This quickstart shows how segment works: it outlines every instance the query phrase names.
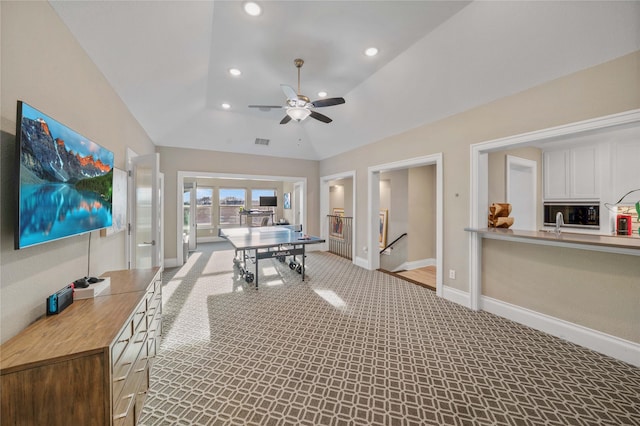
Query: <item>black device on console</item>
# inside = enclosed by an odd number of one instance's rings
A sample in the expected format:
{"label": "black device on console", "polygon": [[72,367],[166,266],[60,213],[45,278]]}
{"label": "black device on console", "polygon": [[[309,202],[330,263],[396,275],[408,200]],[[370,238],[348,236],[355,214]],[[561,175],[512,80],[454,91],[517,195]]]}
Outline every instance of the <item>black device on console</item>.
{"label": "black device on console", "polygon": [[46,311],[48,315],[58,314],[71,304],[73,303],[73,285],[70,285],[50,296],[46,300]]}
{"label": "black device on console", "polygon": [[85,278],[81,278],[74,281],[73,284],[75,288],[87,288],[89,285],[89,283],[86,277]]}
{"label": "black device on console", "polygon": [[84,277],[79,279],[75,280],[73,284],[75,288],[85,288],[89,287],[90,284],[93,284],[104,281],[104,278],[90,277]]}

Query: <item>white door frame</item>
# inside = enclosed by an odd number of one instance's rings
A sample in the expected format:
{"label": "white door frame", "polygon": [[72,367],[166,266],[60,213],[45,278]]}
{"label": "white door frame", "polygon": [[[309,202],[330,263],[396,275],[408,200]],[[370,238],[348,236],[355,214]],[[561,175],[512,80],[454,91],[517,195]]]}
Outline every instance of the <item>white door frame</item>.
{"label": "white door frame", "polygon": [[380,260],[378,247],[379,223],[379,208],[380,204],[379,189],[380,173],[428,165],[436,165],[436,293],[438,297],[443,297],[443,220],[444,216],[443,201],[443,153],[438,153],[404,160],[368,167],[368,206],[367,217],[368,221],[367,228],[367,269],[373,270],[378,269]]}
{"label": "white door frame", "polygon": [[352,251],[351,255],[352,263],[356,264],[356,255],[358,244],[356,240],[356,227],[355,218],[357,217],[356,210],[356,171],[352,170],[331,175],[324,176],[320,178],[320,229],[322,238],[326,240],[322,245],[322,250],[328,251],[329,229],[328,222],[326,216],[331,214],[330,210],[330,181],[352,178],[352,214],[353,220],[351,230]]}
{"label": "white door frame", "polygon": [[131,231],[133,204],[134,196],[133,198],[134,189],[132,184],[131,165],[131,159],[139,155],[127,146],[125,156],[125,168],[127,175],[127,223],[125,249],[125,261],[128,269],[131,269],[132,251]]}
{"label": "white door frame", "polygon": [[302,225],[306,223],[306,179],[304,183],[300,181],[294,182],[293,195],[291,200],[293,211],[293,225]]}
{"label": "white door frame", "polygon": [[190,219],[189,230],[190,238],[188,247],[190,251],[197,249],[197,182],[194,181],[193,186],[191,189],[190,198],[190,202],[191,206],[190,211]]}

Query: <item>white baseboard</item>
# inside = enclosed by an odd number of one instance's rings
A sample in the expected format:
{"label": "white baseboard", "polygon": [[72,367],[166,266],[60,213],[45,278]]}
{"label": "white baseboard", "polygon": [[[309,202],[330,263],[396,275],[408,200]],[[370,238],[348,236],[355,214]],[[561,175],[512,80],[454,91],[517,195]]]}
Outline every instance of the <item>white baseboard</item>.
{"label": "white baseboard", "polygon": [[324,251],[322,245],[323,244],[308,244],[307,246],[306,244],[305,252],[322,251]]}
{"label": "white baseboard", "polygon": [[221,237],[215,236],[208,236],[204,237],[198,237],[197,239],[197,243],[217,242],[221,242],[226,240],[225,239]]}
{"label": "white baseboard", "polygon": [[445,299],[463,306],[469,308],[471,307],[469,293],[464,291],[447,286],[443,286],[443,292],[442,297]]}
{"label": "white baseboard", "polygon": [[436,266],[436,258],[428,258],[414,261],[405,262],[400,265],[392,270],[392,272],[405,271],[411,270],[424,267],[431,266]]}
{"label": "white baseboard", "polygon": [[357,266],[361,267],[365,269],[369,269],[369,264],[366,258],[356,257],[354,263]]}
{"label": "white baseboard", "polygon": [[164,261],[164,268],[181,266],[182,264],[183,263],[178,263],[178,259],[176,258],[168,258],[170,259],[165,258]]}
{"label": "white baseboard", "polygon": [[629,341],[592,329],[553,317],[502,301],[485,296],[481,296],[481,309],[494,314],[528,326],[568,341],[628,363],[640,368],[640,344]]}

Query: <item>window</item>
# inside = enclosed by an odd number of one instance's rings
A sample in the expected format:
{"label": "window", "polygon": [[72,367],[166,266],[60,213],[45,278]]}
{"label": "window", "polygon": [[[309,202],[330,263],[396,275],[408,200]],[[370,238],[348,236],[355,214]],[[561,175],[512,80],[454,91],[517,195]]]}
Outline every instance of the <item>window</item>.
{"label": "window", "polygon": [[275,211],[275,207],[260,206],[260,197],[272,197],[276,196],[276,189],[251,189],[251,209],[257,209],[265,211]]}
{"label": "window", "polygon": [[199,225],[212,225],[213,213],[213,188],[197,188],[196,197],[196,223]]}
{"label": "window", "polygon": [[189,228],[190,218],[190,191],[185,191],[183,195],[183,233],[189,234],[190,230]]}
{"label": "window", "polygon": [[239,224],[239,215],[240,209],[245,207],[246,190],[242,189],[227,189],[221,188],[219,191],[219,225],[232,225]]}

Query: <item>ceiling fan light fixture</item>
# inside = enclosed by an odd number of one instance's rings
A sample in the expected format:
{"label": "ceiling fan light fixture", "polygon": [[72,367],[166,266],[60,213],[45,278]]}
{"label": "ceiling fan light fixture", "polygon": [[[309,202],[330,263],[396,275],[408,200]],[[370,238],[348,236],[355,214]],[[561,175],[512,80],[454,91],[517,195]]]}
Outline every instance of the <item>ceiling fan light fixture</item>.
{"label": "ceiling fan light fixture", "polygon": [[293,119],[299,122],[304,120],[305,119],[309,116],[311,112],[309,109],[301,107],[291,107],[287,108],[287,115],[291,117]]}

